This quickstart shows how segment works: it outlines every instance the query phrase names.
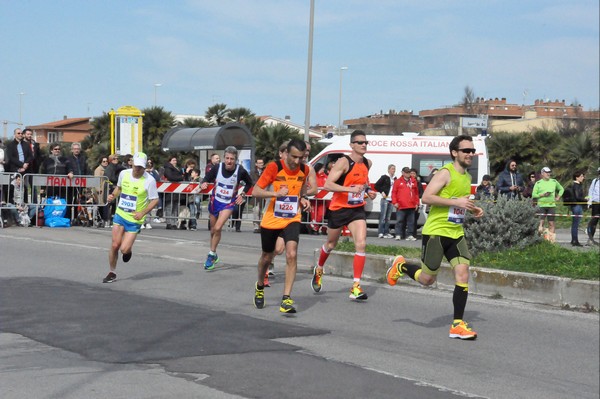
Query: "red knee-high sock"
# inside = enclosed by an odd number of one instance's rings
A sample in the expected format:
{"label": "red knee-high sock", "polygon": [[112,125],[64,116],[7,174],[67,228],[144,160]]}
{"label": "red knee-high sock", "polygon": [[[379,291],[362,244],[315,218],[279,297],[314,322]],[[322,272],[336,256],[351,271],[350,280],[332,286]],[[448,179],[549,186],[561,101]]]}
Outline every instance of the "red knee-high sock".
{"label": "red knee-high sock", "polygon": [[360,253],[356,252],[354,256],[353,265],[353,271],[354,281],[360,281],[364,268],[366,257],[365,258],[365,253]]}
{"label": "red knee-high sock", "polygon": [[327,252],[325,247],[324,244],[321,248],[317,266],[318,265],[319,267],[323,267],[330,253],[331,252]]}

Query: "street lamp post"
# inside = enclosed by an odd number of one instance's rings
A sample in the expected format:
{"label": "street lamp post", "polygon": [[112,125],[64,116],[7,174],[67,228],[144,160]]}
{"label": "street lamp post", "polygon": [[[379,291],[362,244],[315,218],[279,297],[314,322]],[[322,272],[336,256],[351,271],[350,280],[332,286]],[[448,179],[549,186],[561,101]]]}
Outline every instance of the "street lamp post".
{"label": "street lamp post", "polygon": [[338,135],[342,134],[341,133],[342,117],[342,83],[343,71],[348,69],[349,68],[344,66],[340,68],[340,79],[339,100],[339,105],[338,126]]}
{"label": "street lamp post", "polygon": [[157,88],[162,86],[162,84],[160,83],[155,83],[154,86],[154,105],[156,108],[157,104]]}
{"label": "street lamp post", "polygon": [[27,93],[21,92],[19,94],[20,98],[19,99],[19,125],[22,125],[22,97]]}

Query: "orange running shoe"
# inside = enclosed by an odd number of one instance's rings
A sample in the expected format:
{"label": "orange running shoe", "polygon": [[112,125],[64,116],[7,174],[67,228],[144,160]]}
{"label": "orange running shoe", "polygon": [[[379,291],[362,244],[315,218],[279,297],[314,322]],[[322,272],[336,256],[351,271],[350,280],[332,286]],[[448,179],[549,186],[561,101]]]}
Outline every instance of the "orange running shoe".
{"label": "orange running shoe", "polygon": [[449,338],[457,338],[463,340],[475,340],[477,337],[477,333],[471,329],[465,321],[461,320],[461,321],[453,323],[450,328],[449,333]]}
{"label": "orange running shoe", "polygon": [[269,279],[269,275],[268,271],[265,275],[263,284],[265,288],[266,287],[270,287]]}
{"label": "orange running shoe", "polygon": [[406,262],[404,257],[402,255],[398,255],[394,260],[391,267],[387,271],[386,276],[388,284],[392,286],[396,285],[398,279],[403,276],[401,269],[402,265]]}

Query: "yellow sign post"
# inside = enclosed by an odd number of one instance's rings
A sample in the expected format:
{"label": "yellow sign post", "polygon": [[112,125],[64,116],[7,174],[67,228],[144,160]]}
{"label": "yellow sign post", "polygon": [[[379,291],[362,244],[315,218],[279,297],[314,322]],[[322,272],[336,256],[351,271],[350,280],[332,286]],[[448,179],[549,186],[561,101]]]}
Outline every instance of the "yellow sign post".
{"label": "yellow sign post", "polygon": [[138,108],[131,106],[125,106],[118,108],[116,112],[112,108],[109,113],[110,117],[111,141],[111,152],[121,155],[132,154],[142,151],[142,137],[143,135],[142,122],[144,114]]}

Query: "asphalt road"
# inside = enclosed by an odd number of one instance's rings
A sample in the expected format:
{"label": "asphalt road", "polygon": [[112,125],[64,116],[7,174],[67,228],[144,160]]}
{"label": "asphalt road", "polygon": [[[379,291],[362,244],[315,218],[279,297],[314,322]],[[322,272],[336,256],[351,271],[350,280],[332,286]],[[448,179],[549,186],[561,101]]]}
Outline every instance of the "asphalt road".
{"label": "asphalt road", "polygon": [[303,235],[300,242],[299,271],[293,293],[299,311],[295,317],[285,317],[277,311],[282,291],[282,258],[276,262],[276,275],[266,293],[266,307],[259,311],[251,305],[260,243],[259,234],[226,232],[218,252],[221,260],[214,272],[205,272],[201,266],[207,253],[208,232],[167,231],[160,225],[138,237],[131,262],[118,266],[118,281],[109,285],[100,283],[107,272],[107,249],[111,242],[109,229],[78,228],[62,229],[11,228],[0,230],[0,398],[11,398],[441,398],[468,397],[499,398],[597,398],[599,394],[599,314],[586,314],[470,296],[465,317],[480,334],[476,341],[451,340],[447,336],[452,314],[451,294],[433,289],[385,286],[371,281],[362,283],[370,298],[365,304],[348,300],[349,279],[325,276],[323,292],[317,296],[311,291],[309,270],[313,250],[323,242],[323,237]]}

